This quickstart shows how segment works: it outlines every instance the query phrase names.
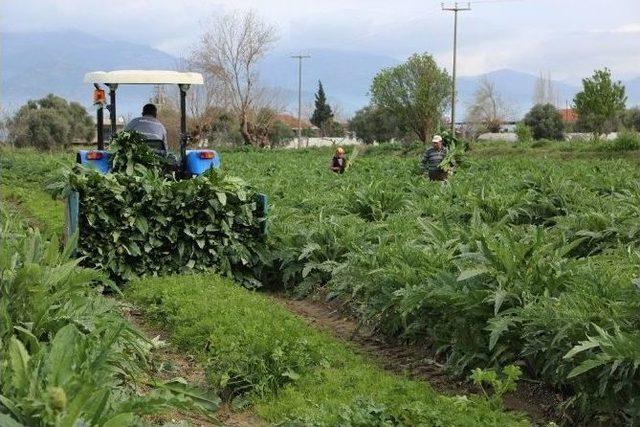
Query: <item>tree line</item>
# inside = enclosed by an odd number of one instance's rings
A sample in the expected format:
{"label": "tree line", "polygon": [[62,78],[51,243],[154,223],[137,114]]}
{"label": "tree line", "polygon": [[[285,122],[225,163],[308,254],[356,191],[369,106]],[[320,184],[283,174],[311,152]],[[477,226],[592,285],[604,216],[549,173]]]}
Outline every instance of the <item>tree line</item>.
{"label": "tree line", "polygon": [[[375,76],[371,85],[371,103],[357,112],[349,123],[350,129],[365,142],[418,139],[424,142],[428,141],[433,133],[442,129],[445,123],[444,114],[451,102],[451,80],[445,69],[439,69],[430,54],[416,54],[398,66],[383,70]],[[556,107],[558,95],[550,78],[541,76],[536,82],[534,90],[534,105],[517,127],[517,132],[521,139],[563,139],[565,132],[590,132],[597,138],[606,133],[619,130],[640,131],[640,107],[625,108],[627,99],[623,83],[612,80],[611,71],[605,68],[582,80],[582,89],[573,98],[572,109],[577,118],[575,123],[566,122]],[[473,138],[485,132],[499,132],[505,122],[513,119],[513,113],[496,89],[495,83],[485,77],[480,80],[472,102],[467,110],[464,129],[465,136]]]}
{"label": "tree line", "polygon": [[[262,20],[254,11],[232,13],[213,18],[187,58],[179,64],[178,69],[199,71],[205,75],[205,85],[193,87],[188,93],[189,126],[196,140],[207,140],[210,144],[245,145],[256,147],[274,147],[292,139],[295,134],[292,124],[283,122],[281,116],[286,104],[278,91],[261,83],[258,68],[259,63],[274,46],[278,39],[277,28]],[[446,125],[445,113],[451,104],[451,78],[446,69],[439,67],[431,55],[424,53],[413,55],[400,65],[381,70],[373,79],[370,87],[371,103],[354,114],[347,127],[366,143],[394,140],[427,140]],[[640,129],[640,108],[625,109],[626,97],[623,83],[613,81],[610,70],[604,69],[583,80],[582,89],[572,101],[578,120],[570,130],[554,105],[558,96],[550,78],[540,77],[535,87],[534,106],[518,126],[518,134],[525,138],[562,139],[564,131],[573,130],[591,132],[596,136],[617,129]],[[74,141],[90,141],[94,134],[93,124],[85,109],[78,102],[68,102],[53,94],[41,99],[30,101],[11,117],[0,122],[9,142],[16,146],[36,146],[45,150],[67,145]],[[467,113],[467,131],[470,136],[476,136],[483,132],[499,130],[512,113],[497,91],[494,83],[486,78],[481,80]],[[304,136],[342,136],[346,129],[335,119],[335,110],[329,105],[322,81],[318,83],[313,112],[308,118],[317,130],[303,129]],[[170,141],[178,141],[179,125],[177,89],[159,104],[159,117],[167,128]]]}

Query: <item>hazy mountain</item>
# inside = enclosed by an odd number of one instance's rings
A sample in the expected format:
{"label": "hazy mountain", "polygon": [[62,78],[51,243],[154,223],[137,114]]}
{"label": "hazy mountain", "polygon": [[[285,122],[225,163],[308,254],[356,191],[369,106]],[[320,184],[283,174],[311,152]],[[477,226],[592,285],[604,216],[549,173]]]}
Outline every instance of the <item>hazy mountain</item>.
{"label": "hazy mountain", "polygon": [[[28,100],[53,93],[90,106],[91,87],[81,82],[87,71],[122,69],[173,69],[178,61],[171,55],[144,45],[104,39],[93,35],[74,31],[61,32],[0,35],[1,47],[0,69],[1,73],[0,100],[3,106],[17,108]],[[303,61],[303,113],[309,114],[318,80],[322,80],[329,102],[338,106],[343,116],[348,116],[369,102],[368,92],[372,79],[380,69],[398,64],[398,60],[383,55],[343,50],[309,49],[311,57]],[[298,73],[297,60],[290,58],[291,52],[274,51],[260,65],[261,76],[264,84],[278,89],[284,99],[288,112],[297,113]],[[519,117],[531,107],[536,76],[508,69],[487,73],[486,77],[493,81],[502,97]],[[118,110],[121,114],[135,114],[150,95],[150,87],[127,87],[120,92]],[[482,76],[459,76],[458,81],[458,117],[463,117]],[[572,99],[579,87],[563,82],[554,82],[558,90],[560,107]],[[625,82],[630,105],[640,104],[640,77]]]}
{"label": "hazy mountain", "polygon": [[[19,107],[29,99],[38,98],[51,93],[89,105],[91,101],[91,86],[82,82],[84,74],[89,71],[119,69],[151,69],[174,68],[177,60],[170,55],[147,46],[119,41],[109,41],[81,32],[70,31],[68,32],[34,33],[30,34],[10,33],[1,35],[1,88],[2,104],[11,108]],[[129,87],[125,89],[127,95],[118,97],[120,112],[137,112],[140,108],[140,104],[149,98],[149,87]]]}

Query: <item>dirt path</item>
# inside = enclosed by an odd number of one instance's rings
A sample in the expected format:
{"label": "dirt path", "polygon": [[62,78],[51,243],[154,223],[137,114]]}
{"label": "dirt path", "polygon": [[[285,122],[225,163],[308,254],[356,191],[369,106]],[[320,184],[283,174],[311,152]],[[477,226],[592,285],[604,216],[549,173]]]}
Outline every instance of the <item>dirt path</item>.
{"label": "dirt path", "polygon": [[[169,345],[165,346],[153,351],[152,356],[153,366],[159,367],[155,377],[163,381],[178,377],[184,378],[189,384],[203,389],[207,389],[206,375],[202,365],[196,362],[194,357],[178,350]],[[267,425],[250,411],[236,412],[232,411],[227,404],[222,404],[219,410],[213,415],[215,419],[209,418],[198,412],[176,411],[152,417],[150,420],[155,424],[174,423],[185,421],[193,426],[202,427],[216,426],[221,425],[231,427],[250,427]],[[123,316],[139,329],[149,340],[157,339],[168,342],[169,338],[167,332],[150,324],[139,310],[126,306],[123,310]]]}
{"label": "dirt path", "polygon": [[[443,365],[435,360],[434,351],[429,345],[421,346],[386,339],[361,328],[353,318],[345,314],[338,306],[322,302],[306,300],[294,300],[280,294],[271,294],[270,297],[285,308],[299,316],[311,326],[329,333],[343,341],[354,344],[356,348],[386,370],[407,376],[413,379],[426,380],[438,392],[450,395],[480,393],[479,389],[467,381],[453,378],[445,373]],[[562,402],[562,397],[535,383],[520,381],[516,391],[505,396],[504,401],[506,409],[526,413],[535,424],[544,424],[558,418],[557,406]]]}

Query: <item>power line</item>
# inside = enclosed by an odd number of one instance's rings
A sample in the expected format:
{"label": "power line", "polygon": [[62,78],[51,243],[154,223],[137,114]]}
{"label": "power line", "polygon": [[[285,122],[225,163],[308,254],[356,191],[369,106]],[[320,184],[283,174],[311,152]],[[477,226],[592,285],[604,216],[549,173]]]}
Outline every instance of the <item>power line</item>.
{"label": "power line", "polygon": [[454,30],[453,53],[452,82],[452,94],[451,117],[451,127],[452,135],[455,136],[455,113],[456,91],[456,71],[457,49],[457,34],[458,12],[471,10],[471,3],[467,2],[465,6],[459,6],[457,2],[452,6],[446,7],[444,3],[440,4],[443,11],[450,11],[454,12]]}
{"label": "power line", "polygon": [[298,75],[299,79],[298,92],[298,127],[297,131],[298,135],[298,147],[301,147],[302,142],[301,125],[302,127],[301,121],[302,99],[302,60],[311,57],[310,55],[304,55],[300,54],[298,55],[292,55],[291,58],[298,59]]}

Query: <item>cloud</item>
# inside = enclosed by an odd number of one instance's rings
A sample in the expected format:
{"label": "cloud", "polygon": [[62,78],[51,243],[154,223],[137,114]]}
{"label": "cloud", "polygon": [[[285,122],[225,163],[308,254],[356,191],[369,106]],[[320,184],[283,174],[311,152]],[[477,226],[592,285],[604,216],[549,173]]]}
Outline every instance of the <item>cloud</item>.
{"label": "cloud", "polygon": [[596,34],[640,34],[640,23],[630,23],[626,24],[610,29],[593,29],[588,32]]}
{"label": "cloud", "polygon": [[632,24],[627,24],[619,27],[617,28],[612,31],[613,33],[628,34],[636,34],[640,33],[640,23],[630,23]]}
{"label": "cloud", "polygon": [[[208,17],[234,9],[254,9],[266,20],[278,26],[280,34],[278,50],[289,51],[322,48],[363,51],[403,59],[415,52],[431,52],[441,64],[450,70],[453,14],[440,10],[440,0],[322,0],[243,0],[80,0],[10,0],[0,2],[0,24],[4,31],[45,31],[75,29],[101,37],[147,44],[177,56],[187,54],[205,27]],[[615,72],[634,74],[634,64],[640,54],[640,22],[629,21],[630,16],[640,17],[640,0],[619,0],[607,2],[595,0],[524,0],[516,3],[481,3],[472,5],[473,10],[459,14],[459,69],[461,74],[475,74],[499,68],[514,68],[535,73],[541,69],[550,69],[558,77],[576,79],[589,73],[595,68],[607,65]]]}

